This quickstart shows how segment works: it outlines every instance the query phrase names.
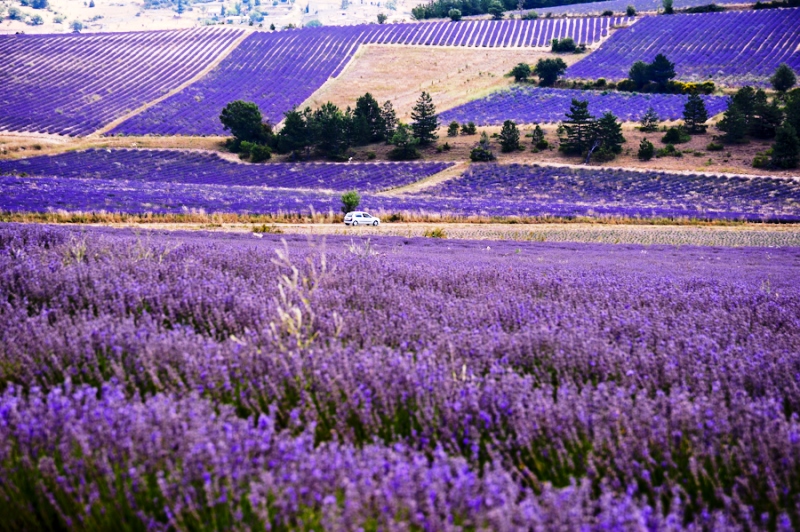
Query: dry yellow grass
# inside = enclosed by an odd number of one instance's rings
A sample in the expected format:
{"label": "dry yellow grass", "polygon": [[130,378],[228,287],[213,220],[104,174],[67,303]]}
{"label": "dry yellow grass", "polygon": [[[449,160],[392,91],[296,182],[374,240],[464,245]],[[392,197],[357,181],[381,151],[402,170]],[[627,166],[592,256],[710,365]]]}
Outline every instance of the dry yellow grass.
{"label": "dry yellow grass", "polygon": [[[380,103],[391,99],[399,119],[409,121],[412,107],[423,90],[430,93],[438,111],[443,111],[477,98],[511,84],[514,78],[504,77],[517,63],[524,62],[535,65],[539,58],[556,56],[548,52],[518,49],[501,49],[411,46],[395,45],[366,45],[361,47],[342,74],[331,80],[313,94],[301,107],[310,106],[314,108],[331,101],[340,107],[353,106],[358,97],[369,91]],[[569,65],[585,56],[576,54],[558,55]]]}

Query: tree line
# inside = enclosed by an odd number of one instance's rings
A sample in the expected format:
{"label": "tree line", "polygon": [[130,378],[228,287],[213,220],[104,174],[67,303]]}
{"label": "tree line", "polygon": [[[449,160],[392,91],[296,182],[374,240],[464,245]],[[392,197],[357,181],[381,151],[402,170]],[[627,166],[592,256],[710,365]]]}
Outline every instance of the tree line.
{"label": "tree line", "polygon": [[438,138],[436,131],[439,127],[438,116],[430,94],[422,92],[412,111],[412,124],[400,123],[390,100],[380,104],[369,92],[358,98],[354,108],[341,109],[330,101],[317,108],[293,109],[285,113],[282,129],[276,134],[271,124],[265,121],[256,103],[238,100],[230,103],[221,111],[220,120],[225,130],[234,136],[226,142],[226,147],[231,151],[252,162],[261,162],[270,158],[273,153],[289,154],[292,160],[300,160],[313,155],[336,161],[346,160],[354,154],[350,148],[380,142],[385,142],[394,146],[388,157],[397,160],[409,160],[421,157],[418,148],[430,145]]}

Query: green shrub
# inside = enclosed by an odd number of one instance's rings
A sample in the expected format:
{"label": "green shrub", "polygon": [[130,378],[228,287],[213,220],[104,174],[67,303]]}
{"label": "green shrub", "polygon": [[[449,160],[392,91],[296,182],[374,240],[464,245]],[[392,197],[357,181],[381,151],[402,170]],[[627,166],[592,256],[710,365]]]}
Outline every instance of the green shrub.
{"label": "green shrub", "polygon": [[447,237],[445,230],[442,228],[435,228],[431,229],[426,229],[423,234],[423,236],[429,238],[433,238],[446,239]]}
{"label": "green shrub", "polygon": [[670,127],[662,138],[661,141],[666,144],[676,144],[688,142],[691,140],[691,136],[682,129],[678,127]]}
{"label": "green shrub", "polygon": [[271,158],[272,152],[271,148],[268,146],[257,144],[252,147],[250,151],[250,160],[254,163],[258,163],[262,162]]}
{"label": "green shrub", "polygon": [[458,123],[459,122],[453,121],[448,126],[447,132],[447,136],[449,136],[454,137],[458,135],[460,127]]}
{"label": "green shrub", "polygon": [[656,157],[660,158],[668,156],[678,157],[682,157],[682,152],[676,149],[673,144],[667,144],[666,148],[659,149],[656,153]]}
{"label": "green shrub", "polygon": [[469,122],[469,123],[461,125],[461,134],[464,135],[473,135],[477,134],[477,128],[474,122]]}
{"label": "green shrub", "polygon": [[368,151],[366,154],[368,160],[372,160],[376,159],[377,156],[375,152],[373,151]]}
{"label": "green shrub", "polygon": [[646,139],[642,139],[640,143],[639,149],[637,154],[639,159],[643,161],[648,161],[654,156],[655,152],[655,148],[653,144]]}
{"label": "green shrub", "polygon": [[711,142],[706,146],[706,150],[709,151],[721,151],[725,148],[722,144],[714,143],[716,142]]}
{"label": "green shrub", "polygon": [[343,193],[341,197],[341,201],[342,205],[341,209],[343,213],[347,213],[353,211],[357,209],[360,203],[360,196],[357,191],[354,190]]}

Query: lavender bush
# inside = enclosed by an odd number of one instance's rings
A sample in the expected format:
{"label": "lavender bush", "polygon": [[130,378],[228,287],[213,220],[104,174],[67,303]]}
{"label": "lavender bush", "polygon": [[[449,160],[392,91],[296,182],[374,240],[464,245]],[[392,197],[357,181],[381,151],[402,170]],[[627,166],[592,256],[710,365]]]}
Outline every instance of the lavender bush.
{"label": "lavender bush", "polygon": [[796,248],[758,249],[459,242],[388,238],[364,242],[332,237],[325,244],[291,236],[285,247],[269,234],[258,240],[246,235],[169,234],[6,225],[0,228],[0,378],[0,503],[7,528],[117,527],[241,529],[249,527],[336,529],[624,529],[737,528],[790,530],[800,525],[800,446],[798,364],[800,349],[800,257]]}
{"label": "lavender bush", "polygon": [[0,161],[0,175],[58,176],[63,178],[98,179],[110,181],[123,180],[130,184],[135,182],[162,183],[174,185],[189,184],[307,189],[348,190],[355,189],[368,192],[376,192],[409,184],[439,172],[453,165],[447,162],[373,163],[291,163],[247,164],[228,161],[213,153],[178,150],[157,150],[93,149],[85,151],[64,153],[59,155]]}
{"label": "lavender bush", "polygon": [[619,80],[626,78],[631,65],[638,60],[649,62],[659,53],[665,54],[675,65],[678,81],[703,81],[708,79],[730,85],[767,85],[769,77],[780,63],[786,63],[796,71],[800,70],[800,55],[796,52],[800,44],[800,9],[769,9],[765,10],[649,17],[644,17],[633,25],[616,32],[595,52],[567,69],[566,77],[575,78]]}
{"label": "lavender bush", "polygon": [[[683,109],[688,97],[683,95],[649,94],[526,87],[512,87],[511,89],[497,92],[485,97],[448,110],[439,115],[443,124],[451,121],[466,122],[472,121],[479,125],[500,125],[506,120],[512,120],[519,124],[550,123],[562,121],[569,110],[572,99],[588,100],[591,113],[598,116],[610,111],[622,121],[639,121],[651,106],[657,112],[660,120],[677,120],[682,118]],[[710,117],[727,109],[728,98],[720,96],[702,96]]]}
{"label": "lavender bush", "polygon": [[22,131],[76,136],[88,134],[188,81],[198,74],[243,33],[239,30],[211,29],[182,30],[78,35],[0,35],[0,109],[0,131]]}

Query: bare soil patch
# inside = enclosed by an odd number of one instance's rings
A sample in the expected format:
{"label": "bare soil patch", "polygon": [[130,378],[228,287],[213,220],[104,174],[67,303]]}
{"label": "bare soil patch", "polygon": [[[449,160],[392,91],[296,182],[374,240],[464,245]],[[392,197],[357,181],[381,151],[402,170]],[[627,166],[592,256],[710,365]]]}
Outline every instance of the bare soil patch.
{"label": "bare soil patch", "polygon": [[[520,49],[412,46],[401,45],[363,45],[357,52],[345,70],[336,78],[331,80],[313,94],[301,107],[310,106],[314,108],[330,101],[342,108],[354,105],[357,98],[369,91],[380,103],[391,100],[400,120],[409,121],[412,107],[423,90],[430,93],[437,108],[440,112],[488,94],[513,83],[513,78],[504,76],[517,64],[523,62],[534,64],[541,58],[556,56],[548,52]],[[562,54],[557,56],[562,58],[568,65],[582,59],[586,54]]]}

